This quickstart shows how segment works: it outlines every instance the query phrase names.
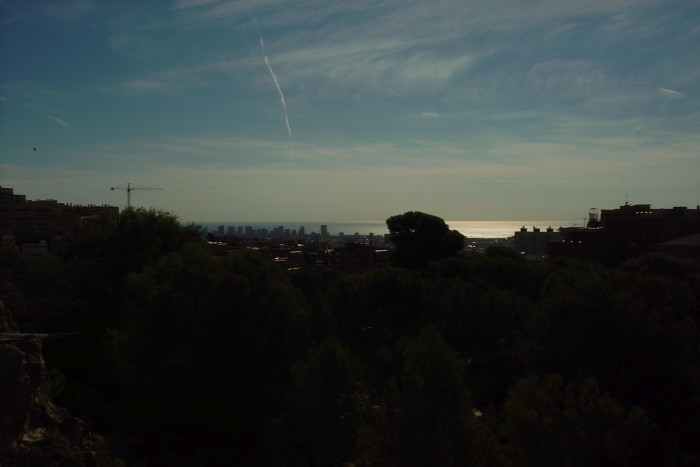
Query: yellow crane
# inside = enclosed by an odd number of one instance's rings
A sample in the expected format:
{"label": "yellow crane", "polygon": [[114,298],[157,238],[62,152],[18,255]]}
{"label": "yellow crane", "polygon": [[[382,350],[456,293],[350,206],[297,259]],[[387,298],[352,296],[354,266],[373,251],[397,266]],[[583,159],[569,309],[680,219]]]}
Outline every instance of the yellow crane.
{"label": "yellow crane", "polygon": [[135,187],[131,186],[131,182],[115,187],[110,187],[111,190],[122,189],[126,190],[127,194],[127,208],[131,208],[131,191],[136,190],[163,190],[163,188],[151,187]]}

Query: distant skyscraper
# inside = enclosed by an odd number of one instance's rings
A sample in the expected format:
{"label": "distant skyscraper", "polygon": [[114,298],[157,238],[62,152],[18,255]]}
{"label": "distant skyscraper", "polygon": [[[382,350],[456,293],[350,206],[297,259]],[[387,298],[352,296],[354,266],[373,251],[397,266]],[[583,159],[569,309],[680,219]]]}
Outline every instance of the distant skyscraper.
{"label": "distant skyscraper", "polygon": [[327,225],[321,225],[321,236],[322,238],[326,238],[329,236],[328,232]]}

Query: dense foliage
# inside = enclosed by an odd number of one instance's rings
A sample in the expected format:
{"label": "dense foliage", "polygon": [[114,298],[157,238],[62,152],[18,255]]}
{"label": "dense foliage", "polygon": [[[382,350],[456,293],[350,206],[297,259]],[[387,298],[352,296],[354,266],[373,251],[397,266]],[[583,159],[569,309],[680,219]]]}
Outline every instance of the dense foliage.
{"label": "dense foliage", "polygon": [[129,209],[110,233],[77,243],[61,257],[48,258],[40,264],[3,270],[2,298],[20,308],[19,292],[33,326],[82,332],[75,339],[46,343],[46,361],[66,376],[60,401],[115,441],[116,454],[132,462],[150,465],[180,464],[429,466],[470,465],[696,465],[700,460],[700,269],[697,264],[659,255],[645,256],[612,269],[591,263],[568,261],[535,264],[504,253],[472,257],[452,256],[363,273],[339,276],[318,267],[288,273],[249,250],[223,258],[212,256],[192,226],[182,227],[168,213]]}
{"label": "dense foliage", "polygon": [[386,221],[391,241],[395,247],[392,253],[392,259],[395,266],[422,270],[426,268],[430,262],[446,257],[455,256],[464,246],[465,237],[456,230],[450,230],[444,220],[436,216],[416,211],[411,211],[390,217]]}

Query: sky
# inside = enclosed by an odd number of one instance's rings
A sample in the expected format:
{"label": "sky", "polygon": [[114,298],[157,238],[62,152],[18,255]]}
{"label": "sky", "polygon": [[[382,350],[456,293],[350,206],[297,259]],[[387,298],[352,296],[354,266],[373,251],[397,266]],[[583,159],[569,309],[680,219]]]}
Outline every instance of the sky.
{"label": "sky", "polygon": [[0,184],[32,199],[53,199],[68,203],[126,206],[126,190],[109,190],[132,183],[132,205],[167,210],[187,222],[227,221],[379,220],[411,210],[460,220],[581,219],[590,208],[611,209],[626,203],[650,203],[653,207],[694,206],[700,202],[700,7],[699,1],[593,0],[350,0],[252,0],[34,1],[0,0]]}

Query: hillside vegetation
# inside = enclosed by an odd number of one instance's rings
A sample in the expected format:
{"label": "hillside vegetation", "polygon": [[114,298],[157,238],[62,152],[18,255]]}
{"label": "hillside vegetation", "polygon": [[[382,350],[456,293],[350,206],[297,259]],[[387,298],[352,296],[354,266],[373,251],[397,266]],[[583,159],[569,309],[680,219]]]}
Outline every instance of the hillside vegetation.
{"label": "hillside vegetation", "polygon": [[341,276],[314,266],[288,273],[250,250],[222,258],[211,255],[196,226],[183,226],[169,213],[141,209],[125,211],[109,233],[83,240],[31,267],[3,250],[2,298],[23,331],[79,332],[78,336],[43,343],[47,366],[62,374],[63,385],[56,401],[105,436],[114,455],[136,465],[250,465],[483,466],[700,465],[700,268],[694,263],[653,254],[611,269],[592,263],[559,260],[532,264],[498,249],[485,256],[412,257],[402,250],[398,267]]}

